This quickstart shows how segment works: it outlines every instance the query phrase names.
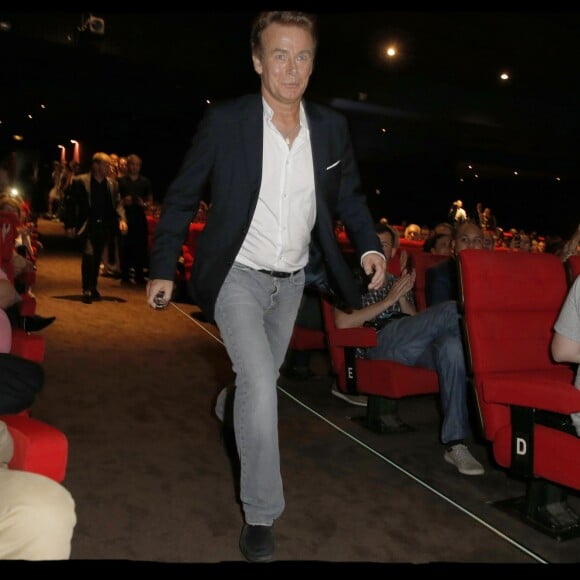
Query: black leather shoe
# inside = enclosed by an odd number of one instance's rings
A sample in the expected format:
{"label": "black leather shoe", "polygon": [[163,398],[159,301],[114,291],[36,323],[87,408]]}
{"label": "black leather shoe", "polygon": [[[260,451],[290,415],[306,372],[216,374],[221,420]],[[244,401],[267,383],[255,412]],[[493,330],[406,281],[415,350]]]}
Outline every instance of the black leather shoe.
{"label": "black leather shoe", "polygon": [[51,324],[56,320],[56,316],[48,317],[42,317],[38,315],[28,316],[23,318],[22,323],[22,328],[28,332],[32,332],[39,331],[45,328]]}
{"label": "black leather shoe", "polygon": [[258,525],[253,525],[245,524],[242,531],[240,539],[240,550],[248,562],[269,562],[273,559],[273,555],[275,546],[272,526]]}
{"label": "black leather shoe", "polygon": [[98,290],[95,289],[91,291],[91,296],[93,301],[101,301],[102,299],[102,297]]}
{"label": "black leather shoe", "polygon": [[83,291],[82,298],[82,302],[86,304],[92,304],[92,295],[90,291],[86,290],[87,291]]}

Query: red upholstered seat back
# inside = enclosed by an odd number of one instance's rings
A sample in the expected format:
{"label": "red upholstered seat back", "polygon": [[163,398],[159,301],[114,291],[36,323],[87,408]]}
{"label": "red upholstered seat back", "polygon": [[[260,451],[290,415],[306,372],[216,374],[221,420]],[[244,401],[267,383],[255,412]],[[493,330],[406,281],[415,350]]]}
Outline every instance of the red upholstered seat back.
{"label": "red upholstered seat back", "polygon": [[332,368],[336,376],[338,389],[344,392],[348,392],[346,381],[345,364],[345,355],[344,346],[356,344],[362,346],[372,346],[376,345],[376,331],[371,328],[365,328],[337,329],[334,319],[333,304],[328,300],[322,297],[322,310],[325,329],[327,347],[330,357]]}
{"label": "red upholstered seat back", "polygon": [[424,240],[411,240],[401,237],[399,243],[401,249],[413,252],[416,251],[422,251],[423,246],[424,244]]}
{"label": "red upholstered seat back", "polygon": [[205,227],[205,222],[192,222],[189,226],[188,235],[184,245],[187,245],[192,256],[195,259],[196,250],[198,237]]}
{"label": "red upholstered seat back", "polygon": [[182,246],[182,254],[184,270],[184,276],[185,280],[190,280],[191,272],[195,259],[197,244],[197,239],[205,227],[205,222],[193,222],[190,223],[187,236]]}
{"label": "red upholstered seat back", "polygon": [[567,292],[567,285],[565,271],[559,258],[551,254],[539,254],[464,250],[459,254],[461,306],[464,312],[465,333],[468,361],[472,371],[485,434],[491,440],[499,427],[510,423],[508,406],[486,404],[483,386],[486,377],[496,373],[520,371],[560,374],[561,366],[553,363],[550,353],[550,344],[553,333],[552,329]]}
{"label": "red upholstered seat back", "polygon": [[399,247],[396,251],[394,256],[390,258],[388,262],[387,267],[388,272],[396,276],[400,276],[401,264],[401,251]]}
{"label": "red upholstered seat back", "polygon": [[158,219],[150,215],[145,216],[147,220],[148,236],[148,251],[151,252],[153,245],[155,230],[156,224],[157,226]]}
{"label": "red upholstered seat back", "polygon": [[323,298],[322,301],[322,311],[327,341],[327,345],[330,357],[332,369],[336,375],[337,387],[343,392],[347,391],[345,376],[345,362],[344,349],[338,346],[333,338],[333,330],[336,328],[334,320],[333,306],[329,301]]}
{"label": "red upholstered seat back", "polygon": [[1,415],[0,419],[6,423],[14,443],[14,454],[9,464],[9,468],[41,474],[61,483],[65,478],[68,461],[68,440],[65,434],[59,429],[29,416],[27,412],[17,414]]}
{"label": "red upholstered seat back", "polygon": [[[388,360],[376,360],[357,358],[354,369],[349,367],[348,380],[356,382],[356,391],[363,394],[380,396],[398,399],[404,397],[430,393],[437,393],[439,388],[437,371],[421,367],[412,366]],[[377,346],[377,332],[372,328],[367,327],[347,328],[336,328],[334,320],[333,306],[328,300],[323,299],[322,304],[327,344],[333,371],[336,375],[337,387],[343,392],[349,392],[347,381],[347,363],[345,353],[345,348]]]}
{"label": "red upholstered seat back", "polygon": [[299,325],[295,325],[288,349],[300,351],[319,350],[326,350],[326,336],[323,330],[314,329]]}

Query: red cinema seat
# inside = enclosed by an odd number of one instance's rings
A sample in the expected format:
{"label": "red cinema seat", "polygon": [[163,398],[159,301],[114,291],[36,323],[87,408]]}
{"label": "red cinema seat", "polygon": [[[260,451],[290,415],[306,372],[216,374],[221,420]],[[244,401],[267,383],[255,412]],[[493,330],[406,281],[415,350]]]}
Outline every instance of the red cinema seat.
{"label": "red cinema seat", "polygon": [[414,298],[418,312],[427,309],[426,292],[426,271],[429,267],[438,263],[443,260],[447,259],[449,257],[443,255],[433,254],[421,251],[414,253],[412,258],[416,276],[415,284],[413,290]]}
{"label": "red cinema seat", "polygon": [[483,435],[491,444],[495,461],[511,475],[528,483],[526,497],[504,500],[497,505],[551,536],[560,539],[580,535],[580,519],[567,503],[568,490],[580,490],[580,440],[569,424],[569,413],[580,412],[580,392],[573,386],[574,372],[570,365],[554,363],[549,352],[554,324],[568,290],[566,275],[559,258],[552,254],[536,254],[464,250],[459,255],[459,272],[465,343],[470,382],[474,390],[479,410]]}
{"label": "red cinema seat", "polygon": [[345,393],[355,395],[368,395],[367,413],[364,422],[365,426],[372,430],[383,433],[406,431],[413,429],[406,425],[393,430],[380,418],[393,408],[392,401],[406,397],[439,392],[438,374],[433,370],[386,360],[373,360],[355,357],[357,347],[371,347],[377,344],[377,330],[368,327],[352,328],[337,328],[334,321],[334,305],[324,297],[322,303],[326,337],[333,372],[336,376],[336,388]]}
{"label": "red cinema seat", "polygon": [[29,416],[27,412],[16,414],[0,415],[0,419],[6,423],[14,443],[14,454],[9,464],[9,468],[37,473],[48,477],[58,482],[62,482],[65,478],[68,459],[68,440],[63,432],[52,426]]}

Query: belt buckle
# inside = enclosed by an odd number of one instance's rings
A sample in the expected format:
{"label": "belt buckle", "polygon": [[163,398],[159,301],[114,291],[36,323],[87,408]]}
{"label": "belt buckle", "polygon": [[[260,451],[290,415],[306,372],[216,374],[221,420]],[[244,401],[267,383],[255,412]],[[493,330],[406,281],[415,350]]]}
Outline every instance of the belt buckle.
{"label": "belt buckle", "polygon": [[299,270],[292,272],[273,271],[273,270],[260,269],[259,272],[266,274],[272,277],[279,278],[288,278],[300,272],[300,270]]}

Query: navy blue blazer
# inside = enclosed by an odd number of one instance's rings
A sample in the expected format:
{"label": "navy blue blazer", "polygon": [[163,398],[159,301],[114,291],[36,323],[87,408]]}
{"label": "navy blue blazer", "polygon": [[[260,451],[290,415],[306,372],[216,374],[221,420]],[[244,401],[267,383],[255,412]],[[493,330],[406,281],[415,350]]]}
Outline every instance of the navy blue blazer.
{"label": "navy blue blazer", "polygon": [[[210,106],[201,121],[176,177],[170,185],[164,199],[160,218],[156,227],[150,261],[150,278],[174,280],[177,261],[190,224],[204,195],[209,192],[211,205],[206,225],[197,241],[196,254],[188,289],[191,297],[209,319],[214,320],[214,306],[221,286],[238,253],[249,228],[256,206],[261,182],[263,143],[263,104],[261,94],[253,94]],[[314,170],[317,216],[311,239],[310,260],[306,270],[307,283],[333,292],[349,306],[360,307],[360,292],[353,278],[352,271],[342,255],[334,233],[334,220],[339,219],[345,223],[348,235],[359,254],[371,250],[382,251],[361,185],[346,118],[329,107],[304,102],[310,132]]]}

